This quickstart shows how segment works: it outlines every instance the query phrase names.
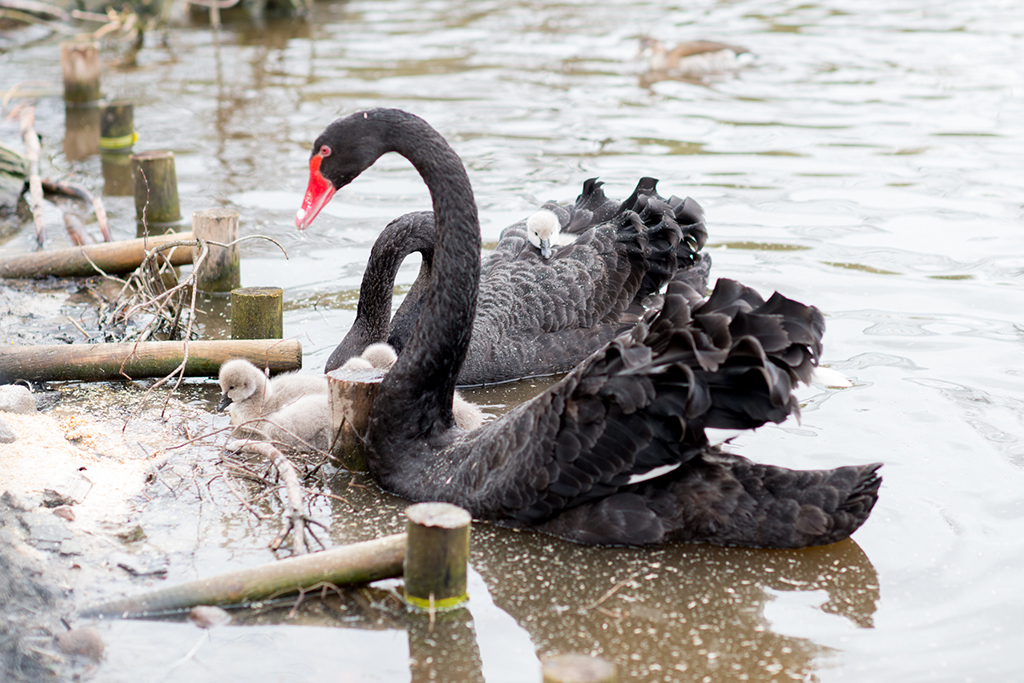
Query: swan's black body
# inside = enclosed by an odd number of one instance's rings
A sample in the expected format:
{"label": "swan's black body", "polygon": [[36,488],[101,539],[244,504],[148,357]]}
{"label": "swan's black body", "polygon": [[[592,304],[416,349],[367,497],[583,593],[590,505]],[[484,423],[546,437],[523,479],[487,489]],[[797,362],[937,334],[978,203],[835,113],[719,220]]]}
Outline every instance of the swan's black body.
{"label": "swan's black body", "polygon": [[582,543],[640,545],[679,541],[771,547],[794,547],[830,543],[847,537],[865,521],[876,499],[880,481],[875,464],[824,471],[795,471],[759,465],[708,446],[704,427],[753,428],[767,421],[780,421],[798,410],[791,389],[798,380],[807,381],[817,361],[824,324],[820,312],[776,294],[765,303],[756,292],[722,279],[706,302],[685,285],[672,284],[660,311],[648,313],[637,328],[600,349],[547,391],[471,433],[453,427],[451,407],[456,378],[469,345],[480,269],[480,236],[474,199],[464,166],[440,135],[419,118],[396,110],[372,110],[337,120],[316,140],[309,190],[297,223],[305,228],[325,201],[320,196],[326,178],[335,189],[349,182],[387,151],[398,152],[410,160],[430,187],[438,228],[432,275],[412,337],[379,390],[366,434],[367,460],[372,475],[384,489],[414,501],[443,500],[463,506],[477,518],[536,529]]}
{"label": "swan's black body", "polygon": [[[482,263],[477,310],[470,346],[458,378],[459,385],[483,384],[570,370],[604,344],[635,325],[644,311],[644,303],[670,280],[686,277],[703,292],[711,259],[700,251],[708,237],[701,208],[693,199],[663,198],[656,193],[656,179],[643,178],[625,202],[608,201],[596,179],[587,180],[574,206],[566,208],[550,201],[541,207],[557,216],[563,233],[577,236],[573,243],[557,247],[549,260],[527,241],[526,219],[505,228],[494,251]],[[401,216],[386,227],[374,244],[362,282],[356,320],[325,366],[332,371],[373,343],[385,341],[400,352],[410,338],[432,270],[435,234],[432,212],[417,212]],[[423,258],[419,275],[388,327],[395,276],[405,256],[418,251]]]}

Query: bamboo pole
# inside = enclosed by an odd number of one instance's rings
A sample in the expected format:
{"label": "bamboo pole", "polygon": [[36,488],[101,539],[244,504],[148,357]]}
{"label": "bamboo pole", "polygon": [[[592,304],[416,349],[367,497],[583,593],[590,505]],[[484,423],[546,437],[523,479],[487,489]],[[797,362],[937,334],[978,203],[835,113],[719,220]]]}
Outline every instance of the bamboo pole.
{"label": "bamboo pole", "polygon": [[[240,268],[240,249],[236,242],[239,236],[239,213],[233,209],[215,208],[194,212],[192,218],[193,235],[197,238],[231,245],[226,247],[209,244],[210,253],[195,273],[197,288],[203,292],[227,293],[237,288],[241,285]],[[266,338],[281,338],[283,329],[282,323],[278,323],[275,335],[267,335]],[[283,306],[279,300],[278,309],[278,321],[283,320]]]}
{"label": "bamboo pole", "polygon": [[137,138],[134,127],[133,116],[133,102],[120,100],[105,102],[101,108],[99,145],[104,154],[129,154]]}
{"label": "bamboo pole", "polygon": [[60,58],[64,82],[65,101],[71,103],[79,103],[94,102],[100,98],[100,67],[98,43],[90,41],[71,41],[60,43]]}
{"label": "bamboo pole", "polygon": [[287,559],[166,588],[89,607],[80,614],[84,617],[104,616],[135,617],[159,614],[200,605],[229,605],[264,599],[326,584],[337,585],[360,584],[401,575],[407,534],[397,534],[369,541],[343,546],[330,550]]}
{"label": "bamboo pole", "polygon": [[278,287],[248,287],[231,289],[231,339],[280,339],[283,335],[283,290]]}
{"label": "bamboo pole", "polygon": [[405,600],[415,607],[431,610],[446,610],[458,607],[469,598],[466,591],[471,515],[465,509],[446,503],[419,503],[406,508],[408,541],[405,556]]}
{"label": "bamboo pole", "polygon": [[351,471],[367,471],[363,438],[367,429],[370,411],[386,371],[382,370],[350,370],[340,369],[328,373],[328,379],[331,431],[334,436],[331,457],[335,464]]}
{"label": "bamboo pole", "polygon": [[[180,365],[184,357],[185,343],[180,341],[103,344],[71,344],[36,346],[0,346],[0,385],[19,380],[38,381],[105,381],[167,376]],[[273,373],[301,368],[302,353],[301,344],[298,340],[208,340],[188,342],[188,361],[183,372],[187,376],[217,377],[221,364],[233,358],[245,358],[260,367],[268,367]]]}
{"label": "bamboo pole", "polygon": [[[42,278],[52,275],[64,277],[76,277],[94,275],[100,273],[113,274],[130,272],[136,269],[144,260],[147,250],[169,242],[192,239],[192,233],[177,233],[169,235],[157,236],[146,239],[137,239],[30,253],[7,257],[0,257],[0,278]],[[172,266],[184,265],[192,262],[192,250],[190,246],[171,249],[166,252]]]}
{"label": "bamboo pole", "polygon": [[99,131],[100,127],[99,112],[96,105],[100,97],[100,65],[98,43],[78,40],[60,43],[60,55],[64,84],[64,97],[66,105],[66,120],[64,146],[65,156],[72,161],[84,159],[99,152]]}
{"label": "bamboo pole", "polygon": [[581,654],[565,654],[544,658],[542,665],[543,683],[614,683],[618,682],[617,668],[614,664],[602,658]]}
{"label": "bamboo pole", "polygon": [[180,206],[173,151],[151,151],[131,155],[137,220],[141,223],[140,229],[158,228],[167,224],[176,223],[181,220]]}

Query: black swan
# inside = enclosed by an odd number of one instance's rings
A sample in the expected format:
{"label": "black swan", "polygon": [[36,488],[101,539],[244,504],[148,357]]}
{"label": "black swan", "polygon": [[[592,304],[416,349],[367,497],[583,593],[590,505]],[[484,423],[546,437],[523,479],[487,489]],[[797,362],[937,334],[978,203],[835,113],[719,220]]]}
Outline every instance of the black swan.
{"label": "black swan", "polygon": [[[377,369],[389,371],[396,361],[398,356],[394,349],[385,343],[377,343],[367,346],[361,355],[350,358],[342,365],[342,369],[361,370]],[[467,400],[456,390],[453,396],[452,412],[456,426],[465,430],[470,431],[479,427],[484,423],[485,417],[481,408],[476,404]]]}
{"label": "black swan", "polygon": [[[609,340],[636,325],[647,301],[671,279],[689,278],[698,288],[704,289],[711,258],[700,251],[708,237],[701,208],[692,199],[662,198],[656,192],[657,180],[644,177],[629,198],[622,202],[607,200],[597,179],[587,180],[574,206],[566,208],[548,201],[538,213],[549,217],[559,225],[559,233],[547,233],[545,240],[565,241],[565,245],[532,246],[531,222],[537,214],[504,229],[495,250],[483,261],[472,341],[458,378],[458,385],[475,385],[567,371]],[[328,360],[325,371],[331,372],[371,343],[386,341],[400,353],[410,337],[431,272],[435,237],[433,213],[416,211],[392,221],[375,241],[362,282],[355,322]],[[404,258],[416,250],[424,257],[419,275],[392,319],[391,307],[395,276]]]}
{"label": "black swan", "polygon": [[662,42],[654,38],[646,37],[641,39],[641,57],[649,61],[650,71],[686,78],[696,79],[714,74],[737,70],[754,62],[754,56],[748,49],[740,46],[705,40],[686,41],[675,46],[671,49],[666,48]]}
{"label": "black swan", "polygon": [[327,378],[322,375],[294,372],[280,374],[269,380],[264,372],[245,359],[232,359],[222,364],[219,371],[219,384],[222,390],[222,399],[217,409],[230,411],[233,424],[243,423],[275,412],[304,396],[312,394],[328,394]]}
{"label": "black swan", "polygon": [[422,119],[398,110],[374,109],[336,120],[315,140],[310,163],[311,181],[296,223],[304,228],[334,190],[347,184],[387,152],[397,152],[411,161],[429,187],[438,226],[432,275],[412,337],[379,389],[366,432],[366,456],[371,474],[383,489],[413,501],[447,501],[468,509],[476,519],[534,529],[584,544],[645,545],[677,541],[768,547],[800,547],[844,540],[866,520],[877,498],[879,463],[820,471],[795,471],[755,463],[709,446],[703,428],[753,428],[798,412],[793,384],[808,380],[817,361],[824,326],[821,312],[775,294],[766,302],[756,292],[733,281],[720,280],[706,301],[684,284],[671,283],[660,311],[650,311],[631,332],[613,340],[544,392],[470,433],[454,427],[451,405],[459,368],[467,353],[477,300],[481,237],[472,189],[464,165],[442,137]]}

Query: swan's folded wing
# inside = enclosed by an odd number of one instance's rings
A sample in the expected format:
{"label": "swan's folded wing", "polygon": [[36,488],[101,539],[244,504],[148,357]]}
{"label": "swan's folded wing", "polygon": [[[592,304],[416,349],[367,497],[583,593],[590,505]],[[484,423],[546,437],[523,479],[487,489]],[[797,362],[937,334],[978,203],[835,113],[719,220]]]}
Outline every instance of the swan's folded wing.
{"label": "swan's folded wing", "polygon": [[[460,447],[467,451],[453,481],[473,508],[497,519],[510,517],[525,523],[537,523],[564,510],[629,488],[649,478],[680,476],[709,449],[704,427],[754,428],[768,421],[780,422],[799,408],[791,390],[806,368],[815,365],[821,337],[807,331],[822,330],[820,312],[782,297],[765,302],[752,290],[721,280],[715,294],[704,304],[691,289],[674,285],[660,313],[652,314],[631,333],[608,344],[547,391],[464,438]],[[794,338],[787,338],[787,328],[795,330]]]}

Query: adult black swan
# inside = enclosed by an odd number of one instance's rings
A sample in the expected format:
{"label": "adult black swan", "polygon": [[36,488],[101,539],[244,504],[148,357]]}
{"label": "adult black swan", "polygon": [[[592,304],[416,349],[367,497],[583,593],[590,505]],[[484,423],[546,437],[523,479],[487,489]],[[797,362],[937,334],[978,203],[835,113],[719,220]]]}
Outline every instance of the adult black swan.
{"label": "adult black swan", "polygon": [[709,446],[704,428],[754,428],[768,421],[780,422],[799,408],[791,389],[798,380],[807,381],[818,359],[824,319],[818,311],[775,294],[767,301],[739,283],[721,279],[707,301],[683,284],[671,284],[661,311],[651,312],[629,333],[604,346],[545,392],[470,433],[454,427],[451,406],[457,375],[467,350],[476,303],[480,262],[480,235],[472,188],[460,159],[437,132],[416,116],[397,110],[374,109],[335,120],[315,142],[310,164],[311,182],[296,224],[306,227],[336,188],[346,185],[388,151],[409,158],[430,189],[437,225],[433,272],[411,340],[380,387],[368,424],[365,450],[371,474],[383,489],[414,501],[448,501],[468,509],[475,518],[535,529],[586,544],[644,545],[678,541],[769,547],[800,547],[844,540],[865,521],[878,496],[878,463],[811,472],[760,465]]}
{"label": "adult black swan", "polygon": [[[647,298],[661,290],[671,278],[689,277],[700,288],[705,287],[711,259],[700,251],[708,237],[700,206],[693,199],[663,198],[656,193],[657,180],[643,177],[630,197],[621,203],[607,199],[597,179],[588,179],[574,205],[566,208],[550,201],[532,216],[503,230],[496,248],[482,263],[477,309],[470,345],[458,377],[458,385],[474,385],[568,371],[597,349],[638,322]],[[433,212],[416,212],[401,216],[384,229],[372,248],[361,286],[356,320],[329,358],[325,368],[329,373],[373,343],[386,342],[400,353],[410,338],[431,273],[435,236]],[[391,317],[392,296],[397,269],[412,252],[422,253],[421,271],[397,312]]]}

